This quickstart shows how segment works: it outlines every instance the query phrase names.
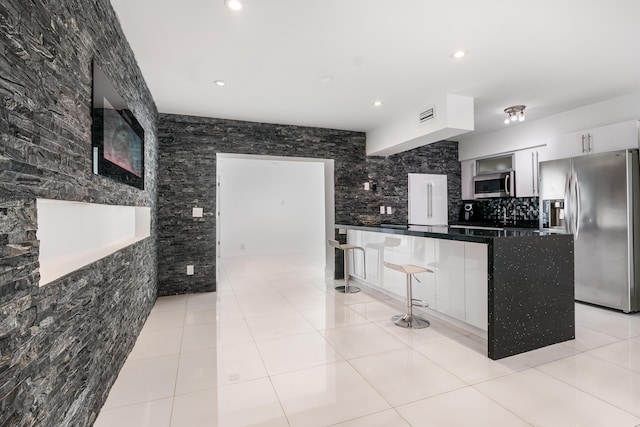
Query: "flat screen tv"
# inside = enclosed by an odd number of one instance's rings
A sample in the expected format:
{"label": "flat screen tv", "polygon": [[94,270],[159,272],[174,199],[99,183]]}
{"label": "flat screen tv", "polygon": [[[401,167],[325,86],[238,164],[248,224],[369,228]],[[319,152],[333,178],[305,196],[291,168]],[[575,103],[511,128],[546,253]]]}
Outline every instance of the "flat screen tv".
{"label": "flat screen tv", "polygon": [[94,61],[93,68],[92,124],[93,174],[101,175],[144,190],[144,130],[122,98],[115,89],[110,81]]}

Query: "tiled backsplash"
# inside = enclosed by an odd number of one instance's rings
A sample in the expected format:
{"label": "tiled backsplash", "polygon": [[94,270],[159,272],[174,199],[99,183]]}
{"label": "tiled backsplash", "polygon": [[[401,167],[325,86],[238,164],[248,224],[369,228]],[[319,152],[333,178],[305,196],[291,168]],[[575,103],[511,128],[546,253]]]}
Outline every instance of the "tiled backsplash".
{"label": "tiled backsplash", "polygon": [[527,197],[525,198],[501,198],[480,200],[476,200],[483,218],[489,220],[502,220],[504,215],[504,210],[506,207],[506,213],[509,220],[514,219],[514,210],[516,220],[538,220],[539,214],[538,197]]}

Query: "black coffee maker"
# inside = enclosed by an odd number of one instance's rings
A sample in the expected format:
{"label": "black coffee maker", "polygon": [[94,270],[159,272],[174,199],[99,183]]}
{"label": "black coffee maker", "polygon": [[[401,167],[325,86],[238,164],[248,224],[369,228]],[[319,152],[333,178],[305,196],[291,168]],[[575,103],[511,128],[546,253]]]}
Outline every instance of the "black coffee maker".
{"label": "black coffee maker", "polygon": [[479,208],[476,202],[470,201],[464,201],[461,208],[459,221],[464,222],[471,222],[478,221],[480,215]]}

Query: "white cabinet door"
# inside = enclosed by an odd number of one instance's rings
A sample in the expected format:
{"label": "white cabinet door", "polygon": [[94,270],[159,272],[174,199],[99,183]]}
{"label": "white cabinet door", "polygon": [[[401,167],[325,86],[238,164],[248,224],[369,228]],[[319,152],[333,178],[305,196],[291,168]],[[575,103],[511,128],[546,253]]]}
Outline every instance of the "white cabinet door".
{"label": "white cabinet door", "polygon": [[390,235],[385,233],[371,232],[362,231],[362,246],[365,250],[366,266],[366,281],[377,286],[383,286],[382,282],[384,275],[384,261],[389,260],[389,254],[396,247],[401,246],[402,242],[401,236]]}
{"label": "white cabinet door", "polygon": [[586,143],[584,135],[581,131],[563,135],[550,138],[547,142],[547,151],[545,156],[545,160],[553,160],[573,157],[586,154]]}
{"label": "white cabinet door", "polygon": [[433,274],[428,272],[416,274],[416,278],[420,281],[413,280],[413,297],[426,302],[430,307],[435,309],[436,292],[435,287],[436,278],[435,277],[435,268],[436,262],[435,247],[436,239],[421,237],[412,237],[412,264],[433,270]]}
{"label": "white cabinet door", "polygon": [[465,322],[481,329],[487,331],[488,327],[488,253],[486,244],[464,242],[465,258],[464,274],[465,278]]}
{"label": "white cabinet door", "polygon": [[420,225],[448,225],[448,208],[447,179],[447,175],[427,174],[408,174],[409,203],[408,210],[408,214],[409,224]]}
{"label": "white cabinet door", "polygon": [[596,153],[608,152],[626,149],[638,149],[638,120],[628,121],[590,129],[550,138],[547,143],[547,152],[544,160],[554,160]]}
{"label": "white cabinet door", "polygon": [[539,163],[544,156],[545,146],[530,149],[517,151],[514,153],[516,190],[516,197],[536,197],[539,195],[538,172],[538,167]]}
{"label": "white cabinet door", "polygon": [[[351,250],[349,255],[350,255],[349,275],[352,277],[364,278],[364,255],[362,251],[356,250]],[[365,232],[358,230],[347,230],[347,242],[356,246],[363,247],[362,239]],[[338,252],[343,256],[344,256],[343,250]]]}
{"label": "white cabinet door", "polygon": [[590,153],[597,153],[608,152],[626,149],[638,149],[638,120],[632,120],[592,129],[586,132],[587,143]]}
{"label": "white cabinet door", "polygon": [[[390,246],[385,247],[382,259],[388,262],[399,265],[410,264],[412,259],[412,240],[416,238],[412,236],[394,235],[399,241]],[[403,273],[384,267],[382,271],[381,284],[384,291],[398,295],[403,302],[406,298],[406,277]]]}
{"label": "white cabinet door", "polygon": [[461,161],[461,194],[462,200],[474,200],[473,177],[475,176],[476,160],[475,159],[471,160]]}
{"label": "white cabinet door", "polygon": [[437,239],[435,244],[436,250],[436,285],[435,308],[437,311],[465,322],[465,300],[464,265],[465,261],[464,256],[464,242],[455,241],[451,240]]}

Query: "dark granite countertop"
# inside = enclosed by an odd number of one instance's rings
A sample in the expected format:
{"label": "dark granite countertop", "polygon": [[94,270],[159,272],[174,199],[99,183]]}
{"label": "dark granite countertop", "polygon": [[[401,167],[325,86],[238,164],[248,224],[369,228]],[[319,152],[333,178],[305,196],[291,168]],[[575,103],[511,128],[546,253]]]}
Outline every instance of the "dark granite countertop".
{"label": "dark granite countertop", "polygon": [[493,230],[469,228],[455,228],[444,226],[412,226],[389,224],[384,224],[373,226],[336,224],[335,228],[349,229],[384,233],[391,234],[416,236],[475,242],[484,243],[489,243],[495,239],[500,238],[511,238],[538,237],[552,235],[552,233],[546,232],[541,232],[537,229],[525,228],[506,228],[503,230]]}

